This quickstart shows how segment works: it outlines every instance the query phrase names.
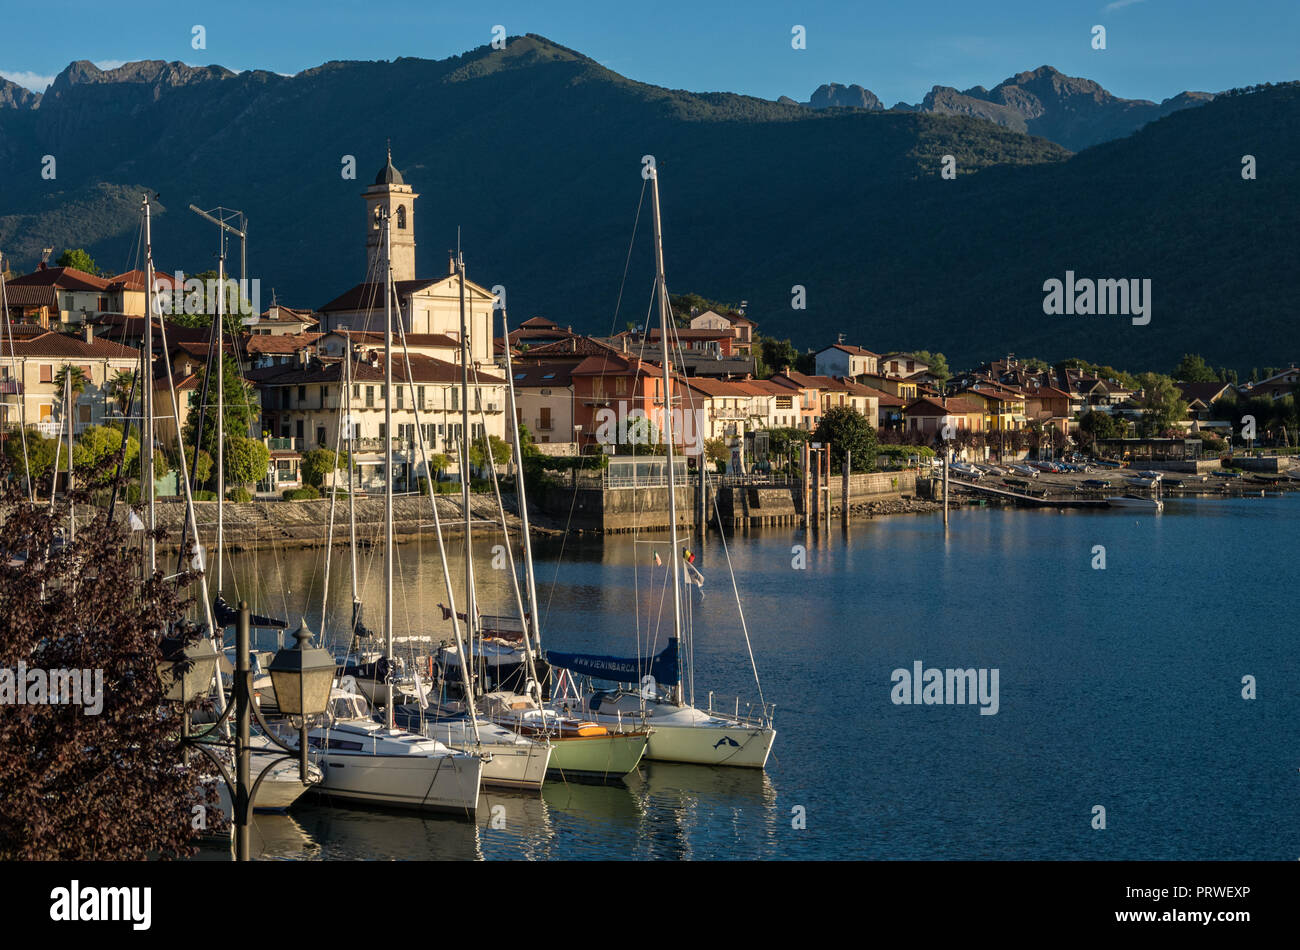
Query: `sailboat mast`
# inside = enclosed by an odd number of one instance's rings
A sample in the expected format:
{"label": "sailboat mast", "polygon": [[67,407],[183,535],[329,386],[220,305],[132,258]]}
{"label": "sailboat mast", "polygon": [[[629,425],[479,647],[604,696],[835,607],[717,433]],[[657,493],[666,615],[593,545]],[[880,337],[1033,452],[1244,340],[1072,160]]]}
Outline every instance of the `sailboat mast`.
{"label": "sailboat mast", "polygon": [[224,273],[224,233],[220,236],[221,248],[218,271],[218,289],[216,305],[216,336],[217,400],[216,423],[217,511],[216,554],[216,596],[221,597],[223,588],[224,516],[225,477],[224,469],[224,356],[223,345],[225,280]]}
{"label": "sailboat mast", "polygon": [[[503,337],[505,344],[505,357],[507,385],[506,389],[509,417],[512,421],[513,449],[516,467],[516,492],[523,542],[527,598],[531,614],[531,625],[535,647],[541,653],[539,615],[536,595],[529,519],[523,473],[523,461],[518,416],[515,399],[513,371],[509,340],[507,312],[502,307]],[[524,622],[526,627],[530,624],[525,617]]]}
{"label": "sailboat mast", "polygon": [[394,598],[393,567],[393,527],[394,523],[393,502],[392,402],[394,396],[392,386],[392,282],[390,217],[385,214],[384,223],[385,254],[384,259],[385,328],[384,429],[385,523],[384,544],[385,615],[384,622],[386,655],[390,668],[386,681],[386,718],[389,729],[395,728],[392,676]]}
{"label": "sailboat mast", "polygon": [[470,506],[470,487],[469,478],[470,450],[468,365],[470,358],[469,336],[465,302],[465,273],[463,259],[458,240],[457,257],[457,270],[459,289],[460,332],[462,375],[461,393],[462,437],[463,450],[461,464],[462,502],[465,519],[465,540],[464,545],[466,592],[466,617],[468,652],[464,660],[467,665],[474,662],[474,634],[477,623],[477,610],[472,555],[472,514]]}
{"label": "sailboat mast", "polygon": [[[669,517],[673,594],[673,628],[676,643],[680,650],[682,634],[681,601],[681,555],[679,549],[675,488],[671,379],[669,339],[669,312],[663,254],[657,169],[652,168],[650,175],[652,187],[653,232],[656,267],[656,280],[659,301],[664,393],[663,427],[665,442],[669,504]],[[675,699],[676,705],[683,705],[681,663],[679,658]]]}
{"label": "sailboat mast", "polygon": [[[148,555],[148,567],[150,577],[156,572],[156,519],[154,471],[153,426],[154,399],[152,379],[153,343],[152,321],[155,310],[154,303],[154,267],[152,257],[151,232],[151,208],[148,195],[143,197],[145,233],[146,280],[146,309],[144,333],[144,344],[141,355],[141,375],[143,416],[141,450],[143,454],[144,492],[147,499]],[[126,438],[125,420],[122,439]]]}
{"label": "sailboat mast", "polygon": [[353,627],[355,635],[355,611],[358,600],[358,583],[354,475],[353,462],[357,449],[355,436],[357,428],[353,421],[351,400],[352,388],[352,342],[349,333],[345,333],[345,348],[344,352],[345,374],[344,400],[346,409],[344,423],[349,429],[346,440],[348,445],[348,460],[347,464],[350,544],[351,592],[354,616]]}
{"label": "sailboat mast", "polygon": [[73,494],[73,435],[74,431],[73,414],[73,405],[71,383],[71,368],[67,367],[64,372],[65,378],[65,403],[67,418],[66,434],[67,438],[66,495],[69,505],[69,516],[70,520],[69,537],[70,542],[75,539],[75,518]]}

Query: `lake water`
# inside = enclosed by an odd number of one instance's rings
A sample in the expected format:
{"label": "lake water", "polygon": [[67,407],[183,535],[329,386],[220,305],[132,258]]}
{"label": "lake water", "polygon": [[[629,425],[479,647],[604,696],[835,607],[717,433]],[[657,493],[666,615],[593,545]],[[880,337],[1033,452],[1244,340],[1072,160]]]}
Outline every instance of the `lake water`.
{"label": "lake water", "polygon": [[[1300,859],[1300,662],[1293,608],[1300,495],[1281,498],[1167,501],[1165,514],[977,509],[954,512],[947,532],[936,515],[883,518],[807,538],[802,529],[765,529],[729,538],[730,553],[766,700],[776,703],[777,740],[766,773],[651,763],[617,786],[547,783],[539,794],[484,791],[476,822],[330,807],[305,799],[287,816],[258,816],[254,850],[273,858],[868,859]],[[654,551],[667,563],[670,546],[645,535],[549,540],[535,552],[545,647],[629,654],[649,635],[662,639],[672,620],[659,614],[664,572],[651,572]],[[698,553],[704,596],[694,589],[696,696],[756,696],[722,544],[715,533]],[[321,630],[322,551],[264,551],[233,558],[226,595]],[[891,702],[892,672],[923,666],[998,670],[998,712],[982,716],[978,705],[902,705]],[[433,540],[400,547],[395,631],[449,634],[434,606],[446,597]],[[483,611],[511,609],[508,573],[491,567],[493,535],[475,541]],[[331,640],[344,628],[350,596],[346,553],[334,551],[326,631]],[[358,565],[370,625],[382,623],[382,565],[377,552],[366,551]],[[461,548],[451,548],[453,583],[461,583]],[[1257,699],[1242,698],[1245,676],[1255,677]],[[1105,808],[1105,830],[1093,828],[1095,805]],[[1093,569],[1098,544],[1105,549],[1105,569]],[[795,569],[798,545],[806,546],[806,568]]]}

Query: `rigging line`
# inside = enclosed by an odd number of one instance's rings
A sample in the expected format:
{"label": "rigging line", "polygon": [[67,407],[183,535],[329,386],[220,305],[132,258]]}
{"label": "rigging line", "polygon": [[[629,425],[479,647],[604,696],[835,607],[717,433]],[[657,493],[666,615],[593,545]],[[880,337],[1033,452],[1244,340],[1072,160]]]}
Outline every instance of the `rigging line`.
{"label": "rigging line", "polygon": [[[329,578],[334,527],[334,518],[338,492],[337,479],[334,474],[338,468],[338,460],[341,447],[344,422],[341,417],[336,424],[335,457],[331,474],[331,497],[328,518],[327,536],[324,556],[322,600],[320,633],[321,642],[325,642],[325,634],[328,604]],[[341,415],[346,394],[339,402],[339,415]],[[344,385],[342,372],[340,372],[341,389]]]}
{"label": "rigging line", "polygon": [[722,543],[737,604],[738,613],[742,628],[761,705],[765,715],[766,706],[760,679],[758,672],[741,600],[736,582],[734,569],[722,524],[722,519],[717,500],[717,493],[715,493],[713,500],[719,528],[718,533]]}
{"label": "rigging line", "polygon": [[0,257],[0,311],[3,315],[4,324],[8,331],[10,349],[11,375],[15,388],[19,413],[19,427],[24,463],[24,474],[30,503],[35,505],[35,494],[32,482],[26,434],[26,414],[25,410],[27,398],[25,379],[20,379],[17,367],[15,341],[8,310],[6,285],[3,272],[4,262]]}
{"label": "rigging line", "polygon": [[[412,365],[403,322],[399,319],[397,323],[402,348],[407,357],[404,361],[411,390],[412,411],[420,458],[424,464],[445,588],[456,647],[461,660],[462,677],[466,698],[466,707],[470,717],[476,745],[481,745],[478,714],[475,706],[472,683],[472,639],[468,653],[462,641],[438,503],[437,487],[429,462],[424,433],[420,420],[420,402],[417,398]],[[471,511],[465,511],[466,544],[470,543],[473,521]],[[467,611],[467,631],[472,637],[472,619]],[[459,471],[462,479],[467,476],[463,466]],[[444,420],[446,415],[444,389]],[[385,475],[391,479],[391,472]]]}
{"label": "rigging line", "polygon": [[617,324],[618,316],[621,306],[621,302],[630,265],[630,261],[635,244],[635,240],[639,225],[639,219],[649,179],[643,179],[642,191],[639,198],[627,254],[622,278],[611,324],[611,337]]}

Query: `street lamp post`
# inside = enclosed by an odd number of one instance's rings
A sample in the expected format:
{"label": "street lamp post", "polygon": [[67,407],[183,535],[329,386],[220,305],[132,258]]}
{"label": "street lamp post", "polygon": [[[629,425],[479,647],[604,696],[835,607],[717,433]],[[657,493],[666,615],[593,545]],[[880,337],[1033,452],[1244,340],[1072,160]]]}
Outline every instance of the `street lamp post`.
{"label": "street lamp post", "polygon": [[[249,660],[251,644],[251,614],[247,602],[240,601],[236,626],[236,666],[233,686],[234,702],[227,705],[220,718],[201,734],[189,735],[189,711],[183,712],[182,741],[186,754],[195,747],[210,759],[231,792],[236,833],[236,861],[250,861],[250,827],[252,803],[263,780],[278,763],[287,758],[298,758],[300,780],[306,785],[309,780],[307,717],[325,712],[336,668],[332,656],[325,650],[310,645],[312,635],[303,621],[295,635],[297,646],[281,648],[269,668],[276,703],[282,715],[299,718],[299,748],[288,745],[265,722],[258,707],[252,703],[252,673]],[[160,675],[171,672],[172,684],[165,691],[165,699],[183,701],[206,690],[216,670],[218,655],[212,641],[205,637],[186,649],[167,652],[159,666]],[[265,737],[284,752],[270,760],[254,779],[251,775],[251,722],[255,718]],[[233,713],[237,724],[232,741],[209,740]],[[233,782],[226,766],[213,748],[228,748],[232,753],[236,772]],[[181,664],[190,664],[190,671],[178,676]]]}

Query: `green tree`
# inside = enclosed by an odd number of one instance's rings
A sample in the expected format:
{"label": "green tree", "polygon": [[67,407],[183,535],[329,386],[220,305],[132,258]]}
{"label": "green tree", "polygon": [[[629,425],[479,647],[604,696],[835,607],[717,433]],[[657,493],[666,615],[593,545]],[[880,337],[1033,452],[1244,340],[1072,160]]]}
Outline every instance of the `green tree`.
{"label": "green tree", "polygon": [[927,363],[930,367],[929,372],[938,378],[938,384],[941,388],[952,375],[951,371],[945,357],[942,353],[923,350],[917,350],[913,355],[922,362]]}
{"label": "green tree", "polygon": [[[255,389],[243,380],[232,357],[224,355],[223,363],[224,369],[223,430],[226,442],[247,437],[258,414],[258,403]],[[216,385],[215,380],[207,386],[208,407],[203,416],[203,433],[200,447],[215,459],[217,454]],[[200,414],[197,403],[207,372],[206,368],[200,372],[198,383],[191,397],[192,409],[183,427],[182,435],[185,446],[194,446],[196,425]]]}
{"label": "green tree", "polygon": [[84,391],[89,382],[86,373],[81,367],[63,363],[53,378],[53,383],[60,399],[66,386],[70,388],[74,405],[76,400]]}
{"label": "green tree", "polygon": [[28,427],[25,434],[26,453],[24,456],[24,440],[21,433],[16,430],[10,432],[4,442],[4,455],[19,479],[25,481],[28,476],[34,482],[47,474],[55,463],[56,458],[61,458],[60,445],[56,439],[46,438],[33,427]]}
{"label": "green tree", "polygon": [[[200,450],[198,454],[198,461],[196,465],[193,444],[185,446],[186,468],[192,484],[199,485],[207,484],[212,474],[213,458],[207,451]],[[155,463],[155,470],[158,474],[166,470],[165,466],[160,469]]]}
{"label": "green tree", "polygon": [[1185,418],[1188,408],[1173,380],[1166,376],[1154,373],[1143,373],[1137,378],[1143,393],[1137,402],[1142,411],[1143,426],[1145,433],[1149,436],[1163,432],[1171,428],[1174,423]]}
{"label": "green tree", "polygon": [[[110,381],[107,388],[111,394],[117,409],[125,415],[129,410],[128,400],[131,396],[132,386],[138,371],[121,369],[117,371]],[[135,398],[142,398],[142,394],[137,393]]]}
{"label": "green tree", "polygon": [[243,485],[254,483],[266,477],[270,456],[269,449],[261,441],[245,437],[234,437],[228,441],[224,448],[225,481],[229,486]]}
{"label": "green tree", "polygon": [[315,448],[303,454],[301,464],[301,470],[303,481],[307,484],[318,489],[323,487],[326,477],[330,474],[344,468],[348,465],[348,457],[346,452],[337,454],[332,450],[324,448]]}
{"label": "green tree", "polygon": [[1186,353],[1172,375],[1180,382],[1213,382],[1218,381],[1218,376],[1200,355]]}
{"label": "green tree", "polygon": [[[108,467],[110,477],[116,466],[116,461],[122,448],[122,431],[116,427],[106,426],[88,426],[74,442],[73,455],[74,468],[83,471],[104,465]],[[139,453],[139,442],[133,435],[127,438],[125,454],[123,458],[123,472],[129,472]]]}
{"label": "green tree", "polygon": [[1110,414],[1094,410],[1090,410],[1081,417],[1079,424],[1079,428],[1088,438],[1091,444],[1095,446],[1099,440],[1117,438],[1119,434],[1119,427],[1114,419]]}
{"label": "green tree", "polygon": [[724,440],[720,438],[705,439],[704,446],[704,452],[706,459],[714,463],[722,463],[717,469],[725,472],[731,457],[731,453]]}
{"label": "green tree", "polygon": [[798,361],[799,353],[790,340],[778,340],[768,337],[758,337],[755,341],[758,345],[758,353],[764,368],[769,371],[768,375],[773,372],[778,372],[783,369],[795,367]]}
{"label": "green tree", "polygon": [[851,407],[832,407],[823,416],[810,441],[830,444],[833,470],[842,465],[846,451],[851,452],[851,465],[853,471],[867,471],[873,467],[877,448],[876,432],[864,415]]}
{"label": "green tree", "polygon": [[[510,462],[512,455],[512,449],[509,443],[493,435],[487,436],[490,447],[492,465],[499,471]],[[483,439],[477,439],[472,444],[470,450],[470,464],[476,469],[482,470],[488,466],[488,458],[485,452]]]}
{"label": "green tree", "polygon": [[70,267],[98,277],[101,272],[87,251],[79,249],[65,249],[55,261],[55,267]]}

